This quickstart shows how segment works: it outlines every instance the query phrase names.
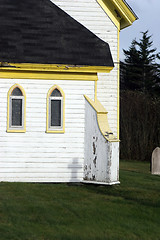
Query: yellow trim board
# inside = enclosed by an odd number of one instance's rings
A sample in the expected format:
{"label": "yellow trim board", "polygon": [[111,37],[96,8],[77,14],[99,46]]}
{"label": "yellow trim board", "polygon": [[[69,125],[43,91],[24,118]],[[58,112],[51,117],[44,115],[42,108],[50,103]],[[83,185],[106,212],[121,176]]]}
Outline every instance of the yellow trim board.
{"label": "yellow trim board", "polygon": [[9,79],[9,78],[14,79],[30,79],[47,80],[55,80],[53,79],[60,80],[69,80],[86,81],[97,81],[98,79],[97,74],[95,73],[75,73],[51,72],[46,72],[38,71],[40,72],[28,71],[10,71],[6,70],[4,71],[0,69],[0,78]]}
{"label": "yellow trim board", "polygon": [[122,0],[111,0],[113,3],[115,5],[122,15],[123,16],[129,21],[133,23],[138,17],[136,15],[126,2]]}
{"label": "yellow trim board", "polygon": [[93,108],[96,111],[97,115],[97,120],[99,128],[102,134],[107,141],[112,142],[119,142],[119,141],[113,134],[109,126],[107,114],[108,113],[101,103],[97,100],[95,102],[85,95],[84,96],[85,98],[88,102]]}
{"label": "yellow trim board", "polygon": [[68,80],[88,80],[95,81],[98,79],[96,75],[97,75],[97,72],[102,72],[106,73],[110,72],[113,68],[114,67],[98,66],[79,66],[75,65],[75,66],[71,65],[43,64],[37,64],[11,63],[7,63],[1,62],[0,65],[0,74],[1,78],[19,78],[25,79],[23,78],[36,79],[47,79]]}
{"label": "yellow trim board", "polygon": [[90,99],[90,98],[85,95],[84,96],[86,100],[87,100],[97,113],[101,113],[105,114],[109,113],[107,111],[103,106],[98,100],[94,101]]}
{"label": "yellow trim board", "polygon": [[118,45],[117,52],[118,50],[117,55],[117,60],[118,64],[117,69],[117,137],[119,140],[120,134],[120,31],[118,31]]}
{"label": "yellow trim board", "polygon": [[117,27],[119,30],[129,26],[136,20],[137,20],[137,17],[127,4],[122,0],[109,0],[111,1],[105,0],[97,0],[97,1],[104,10],[114,23]]}
{"label": "yellow trim board", "polygon": [[50,80],[54,79],[59,80],[70,80],[91,81],[98,81],[97,72],[108,73],[113,69],[113,67],[99,66],[80,66],[53,64],[37,64],[11,63],[1,62],[0,65],[0,77],[3,78],[24,79],[45,79]]}
{"label": "yellow trim board", "polygon": [[16,63],[0,62],[0,69],[13,69],[18,71],[21,70],[47,71],[53,71],[78,72],[106,72],[106,71],[110,72],[113,68],[114,67],[106,66],[93,66],[79,65],[55,64],[46,64],[28,63]]}
{"label": "yellow trim board", "polygon": [[[55,86],[52,86],[49,90],[47,94],[47,105],[46,120],[46,133],[65,133],[65,94],[63,90],[57,85],[53,85]],[[63,111],[62,113],[63,117],[63,121],[62,125],[63,123],[62,129],[53,130],[49,128],[49,98],[54,89],[58,89],[60,92],[63,98]]]}
{"label": "yellow trim board", "polygon": [[[7,132],[17,133],[16,132],[22,133],[26,132],[26,94],[24,88],[18,84],[15,84],[9,89],[7,97],[8,98],[7,109]],[[21,91],[24,97],[24,110],[23,127],[24,125],[23,129],[15,129],[10,128],[9,124],[10,122],[9,123],[10,115],[10,97],[13,91],[17,86]]]}

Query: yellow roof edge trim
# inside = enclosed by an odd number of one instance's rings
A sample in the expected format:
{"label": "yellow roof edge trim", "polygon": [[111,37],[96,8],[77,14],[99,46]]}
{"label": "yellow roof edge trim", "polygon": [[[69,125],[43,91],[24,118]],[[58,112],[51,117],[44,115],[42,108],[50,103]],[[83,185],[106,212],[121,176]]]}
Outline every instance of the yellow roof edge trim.
{"label": "yellow roof edge trim", "polygon": [[97,100],[95,102],[85,95],[84,96],[85,98],[88,102],[93,108],[96,111],[97,115],[97,120],[99,129],[105,139],[110,142],[119,142],[119,141],[113,134],[109,126],[107,115],[108,112],[106,110],[101,103]]}
{"label": "yellow roof edge trim", "polygon": [[114,10],[112,10],[111,4],[110,2],[106,2],[103,0],[97,0],[97,1],[101,7],[108,16],[112,21],[118,29],[119,31],[120,29],[120,21],[116,16],[116,12],[115,14]]}
{"label": "yellow roof edge trim", "polygon": [[0,71],[2,70],[23,71],[34,71],[53,72],[81,72],[79,73],[85,72],[90,73],[105,72],[110,72],[113,68],[114,67],[106,66],[90,66],[80,65],[54,64],[45,64],[27,63],[14,63],[0,62]]}
{"label": "yellow roof edge trim", "polygon": [[105,0],[97,0],[97,1],[101,6],[114,23],[117,27],[118,29],[122,30],[122,29],[131,25],[132,25],[133,22],[139,18],[136,15],[125,1],[121,0],[109,0],[111,1]]}

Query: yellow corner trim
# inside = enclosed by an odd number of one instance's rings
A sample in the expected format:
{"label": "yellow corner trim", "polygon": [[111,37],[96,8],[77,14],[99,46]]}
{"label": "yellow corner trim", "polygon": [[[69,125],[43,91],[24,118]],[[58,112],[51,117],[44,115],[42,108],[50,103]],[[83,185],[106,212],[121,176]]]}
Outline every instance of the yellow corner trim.
{"label": "yellow corner trim", "polygon": [[93,108],[96,111],[97,115],[97,120],[99,128],[102,134],[107,141],[112,142],[119,142],[119,141],[113,134],[109,126],[107,115],[107,111],[106,110],[101,103],[97,100],[95,102],[90,99],[90,98],[85,95],[84,96],[85,98],[88,102]]}
{"label": "yellow corner trim", "polygon": [[[47,105],[46,120],[46,133],[65,133],[65,94],[61,87],[57,86],[59,85],[56,85],[52,86],[49,90],[47,94]],[[62,114],[63,118],[63,122],[62,125],[63,123],[62,129],[56,129],[58,130],[53,129],[53,130],[49,128],[49,98],[51,94],[54,89],[58,89],[62,95],[63,99],[63,110]]]}
{"label": "yellow corner trim", "polygon": [[[22,133],[26,132],[26,94],[24,88],[18,84],[15,84],[9,89],[7,99],[8,97],[7,101],[8,99],[7,108],[7,132],[11,132],[14,133],[19,132],[17,133]],[[11,94],[16,87],[17,87],[21,90],[24,97],[24,112],[23,127],[24,125],[23,129],[11,129],[10,126],[9,122],[10,116],[9,117],[10,111],[10,98]]]}
{"label": "yellow corner trim", "polygon": [[[119,64],[118,64],[117,69],[118,67],[117,71],[118,69],[117,74],[117,137],[119,140],[120,134],[120,64]],[[118,30],[118,47],[117,52],[118,50],[117,57],[117,61],[118,63],[121,61],[119,61],[120,57],[120,49],[119,51],[120,45],[120,33]]]}

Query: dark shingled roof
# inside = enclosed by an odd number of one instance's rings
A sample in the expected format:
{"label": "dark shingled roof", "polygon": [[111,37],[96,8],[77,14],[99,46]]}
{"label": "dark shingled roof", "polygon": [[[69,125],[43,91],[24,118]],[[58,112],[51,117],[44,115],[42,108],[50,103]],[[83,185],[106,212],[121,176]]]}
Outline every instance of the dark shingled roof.
{"label": "dark shingled roof", "polygon": [[83,65],[98,66],[113,66],[113,62],[109,46],[108,44],[100,39],[90,31],[71,17],[57,6],[48,0],[0,0],[0,62],[25,63],[59,64]]}

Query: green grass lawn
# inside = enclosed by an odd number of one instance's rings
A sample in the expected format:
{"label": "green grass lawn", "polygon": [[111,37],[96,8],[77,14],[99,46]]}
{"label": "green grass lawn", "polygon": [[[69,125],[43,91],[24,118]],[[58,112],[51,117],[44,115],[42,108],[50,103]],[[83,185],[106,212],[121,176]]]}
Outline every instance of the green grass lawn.
{"label": "green grass lawn", "polygon": [[104,186],[84,185],[76,186],[64,184],[41,184],[19,183],[0,183],[0,240],[75,240],[99,240],[103,239],[110,240],[160,240],[160,176],[154,176],[149,173],[149,163],[127,162],[122,161],[120,164],[120,178],[121,184],[114,186]]}

